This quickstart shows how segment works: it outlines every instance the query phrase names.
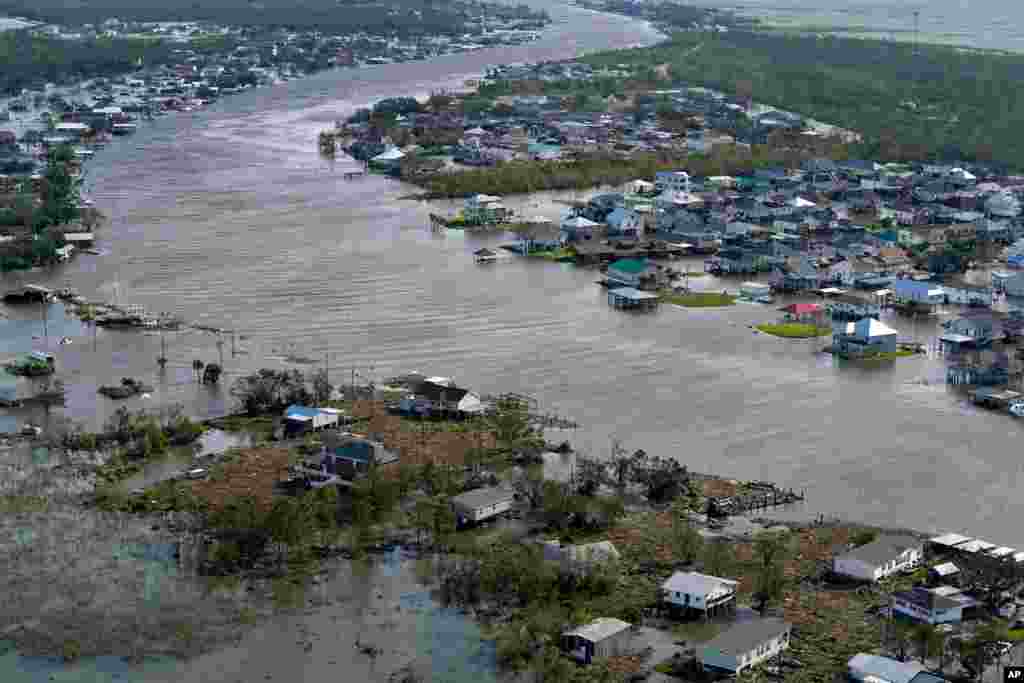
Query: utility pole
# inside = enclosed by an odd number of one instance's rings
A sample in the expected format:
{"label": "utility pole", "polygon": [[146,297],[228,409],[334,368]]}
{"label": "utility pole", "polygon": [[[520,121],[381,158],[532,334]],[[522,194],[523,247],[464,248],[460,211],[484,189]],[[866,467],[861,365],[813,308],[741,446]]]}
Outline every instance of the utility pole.
{"label": "utility pole", "polygon": [[161,354],[158,359],[158,363],[162,370],[166,366],[167,362],[166,353],[165,334],[162,328],[160,337],[161,341]]}
{"label": "utility pole", "polygon": [[355,373],[356,371],[355,366],[352,366],[351,371],[351,384],[352,400],[354,401],[356,400],[355,383]]}
{"label": "utility pole", "polygon": [[41,311],[43,320],[44,334],[44,348],[48,348],[48,311],[46,298],[44,297],[41,303]]}
{"label": "utility pole", "polygon": [[232,343],[232,358],[235,358],[237,356],[236,345],[236,335],[235,331],[232,331],[232,335],[231,339]]}
{"label": "utility pole", "polygon": [[224,366],[223,353],[224,341],[222,337],[218,334],[217,347],[218,349],[221,368]]}
{"label": "utility pole", "polygon": [[919,24],[919,20],[920,10],[913,10],[914,24],[914,46],[913,53],[915,58],[919,56],[919,45],[918,36]]}

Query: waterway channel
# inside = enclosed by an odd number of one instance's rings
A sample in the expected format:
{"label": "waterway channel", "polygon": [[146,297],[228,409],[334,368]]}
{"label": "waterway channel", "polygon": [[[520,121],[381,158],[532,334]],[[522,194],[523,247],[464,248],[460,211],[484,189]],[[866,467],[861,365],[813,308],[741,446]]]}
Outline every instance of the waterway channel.
{"label": "waterway channel", "polygon": [[[584,48],[648,42],[655,37],[645,25],[558,6],[551,10],[557,22],[542,41],[523,47],[450,56],[427,62],[330,73],[233,98],[206,111],[161,119],[98,153],[88,172],[91,195],[112,220],[100,239],[105,256],[82,255],[57,271],[5,278],[5,282],[73,283],[86,297],[132,303],[245,335],[234,355],[229,341],[201,331],[169,335],[166,381],[156,375],[159,335],[104,332],[64,347],[57,362],[79,377],[70,387],[67,413],[76,419],[102,422],[117,404],[96,398],[95,386],[131,374],[155,385],[150,404],[180,402],[197,417],[231,409],[228,387],[233,378],[263,366],[285,367],[288,354],[324,358],[336,382],[414,370],[445,375],[484,393],[516,391],[535,395],[544,411],[565,414],[581,424],[573,438],[580,449],[607,454],[612,436],[631,448],[679,458],[695,469],[807,488],[809,501],[829,512],[865,521],[931,530],[960,530],[1024,548],[1019,524],[1024,469],[1015,447],[1020,425],[1005,414],[977,410],[943,383],[941,360],[919,357],[871,368],[837,365],[813,343],[785,341],[751,333],[750,325],[776,319],[776,311],[750,306],[701,310],[664,307],[656,315],[635,316],[608,308],[595,271],[554,263],[513,260],[485,268],[473,264],[472,250],[501,242],[504,237],[430,233],[427,215],[445,206],[397,200],[415,188],[379,176],[346,182],[341,175],[356,165],[342,157],[330,163],[317,156],[315,133],[338,118],[383,96],[418,94],[458,85],[491,64],[568,56]],[[192,359],[214,361],[223,356],[226,373],[220,387],[203,387],[191,375]],[[557,218],[562,208],[551,196],[509,199],[512,207]],[[893,321],[904,336],[934,336],[921,322]]]}

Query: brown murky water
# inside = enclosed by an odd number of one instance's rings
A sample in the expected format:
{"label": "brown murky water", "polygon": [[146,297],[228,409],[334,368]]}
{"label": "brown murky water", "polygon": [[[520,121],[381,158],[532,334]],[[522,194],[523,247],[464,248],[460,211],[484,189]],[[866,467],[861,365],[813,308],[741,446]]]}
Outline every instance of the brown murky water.
{"label": "brown murky water", "polygon": [[[154,403],[181,401],[197,416],[230,409],[229,380],[261,366],[280,365],[289,353],[328,359],[334,380],[349,381],[353,367],[362,378],[412,370],[443,374],[484,392],[521,391],[536,395],[543,409],[569,415],[582,425],[572,439],[584,450],[606,454],[612,435],[629,447],[679,458],[695,469],[769,480],[807,490],[810,503],[823,511],[880,523],[977,534],[1003,544],[1024,546],[1020,529],[1022,466],[1016,445],[1020,426],[1009,416],[976,410],[944,385],[940,360],[915,358],[876,368],[839,367],[813,343],[784,341],[753,334],[747,326],[776,317],[771,309],[754,306],[690,311],[668,307],[651,316],[628,315],[608,308],[594,272],[559,264],[513,260],[485,268],[474,266],[471,251],[502,238],[430,233],[427,204],[396,201],[413,188],[389,179],[341,180],[353,164],[342,158],[331,164],[317,157],[314,135],[329,122],[382,96],[417,94],[460,83],[489,64],[566,56],[588,46],[633,44],[649,39],[649,31],[626,20],[555,9],[559,24],[542,44],[449,57],[425,63],[331,73],[234,98],[205,112],[163,119],[98,154],[89,171],[89,185],[98,205],[113,218],[100,243],[109,256],[81,256],[58,272],[29,281],[71,282],[85,293],[178,313],[190,320],[239,330],[243,353],[232,357],[229,339],[222,349],[227,373],[223,388],[200,388],[191,377],[192,358],[218,359],[215,337],[206,333],[169,334],[167,379],[155,375],[159,336],[100,332],[95,352],[89,337],[60,351],[73,377],[68,413],[100,421],[115,405],[96,398],[93,387],[131,373],[155,383]],[[509,201],[526,212],[558,217],[559,207],[545,197]],[[926,341],[934,332],[922,323],[895,320],[900,333]]]}

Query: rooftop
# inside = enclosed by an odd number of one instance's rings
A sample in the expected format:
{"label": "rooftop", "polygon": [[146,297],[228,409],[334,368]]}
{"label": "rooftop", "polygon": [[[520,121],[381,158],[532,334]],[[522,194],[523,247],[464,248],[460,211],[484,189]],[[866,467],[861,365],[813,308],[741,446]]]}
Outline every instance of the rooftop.
{"label": "rooftop", "polygon": [[599,618],[586,625],[564,633],[565,636],[576,636],[592,642],[599,642],[630,628],[631,624],[615,618]]}
{"label": "rooftop", "polygon": [[911,536],[882,536],[874,541],[856,548],[841,556],[842,558],[856,559],[872,565],[883,565],[896,558],[907,549],[918,547],[922,544]]}
{"label": "rooftop", "polygon": [[705,595],[719,588],[734,589],[738,582],[734,580],[720,578],[695,572],[676,572],[661,585],[664,591],[683,592],[693,595]]}
{"label": "rooftop", "polygon": [[791,629],[790,625],[782,620],[774,618],[762,618],[737,624],[704,645],[704,650],[716,650],[724,654],[737,654],[749,652],[759,645]]}
{"label": "rooftop", "polygon": [[494,504],[499,502],[510,501],[514,499],[514,493],[506,489],[495,487],[490,488],[483,488],[471,490],[456,496],[451,499],[452,503],[471,509],[476,509]]}

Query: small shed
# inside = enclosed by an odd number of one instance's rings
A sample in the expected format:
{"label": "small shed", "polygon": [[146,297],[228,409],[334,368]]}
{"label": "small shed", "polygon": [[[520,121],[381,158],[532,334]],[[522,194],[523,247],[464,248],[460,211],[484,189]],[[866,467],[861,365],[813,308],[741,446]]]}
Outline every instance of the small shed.
{"label": "small shed", "polygon": [[498,487],[491,487],[471,490],[451,498],[451,504],[459,526],[463,526],[483,521],[500,515],[511,510],[515,499],[512,491]]}
{"label": "small shed", "polygon": [[322,408],[302,406],[294,404],[286,408],[284,417],[286,433],[292,434],[307,431],[314,431],[338,424],[340,411],[332,408]]}
{"label": "small shed", "polygon": [[631,624],[615,618],[599,618],[582,627],[563,633],[561,639],[562,648],[573,658],[584,664],[588,664],[597,659],[619,655],[627,652],[631,638]]}

